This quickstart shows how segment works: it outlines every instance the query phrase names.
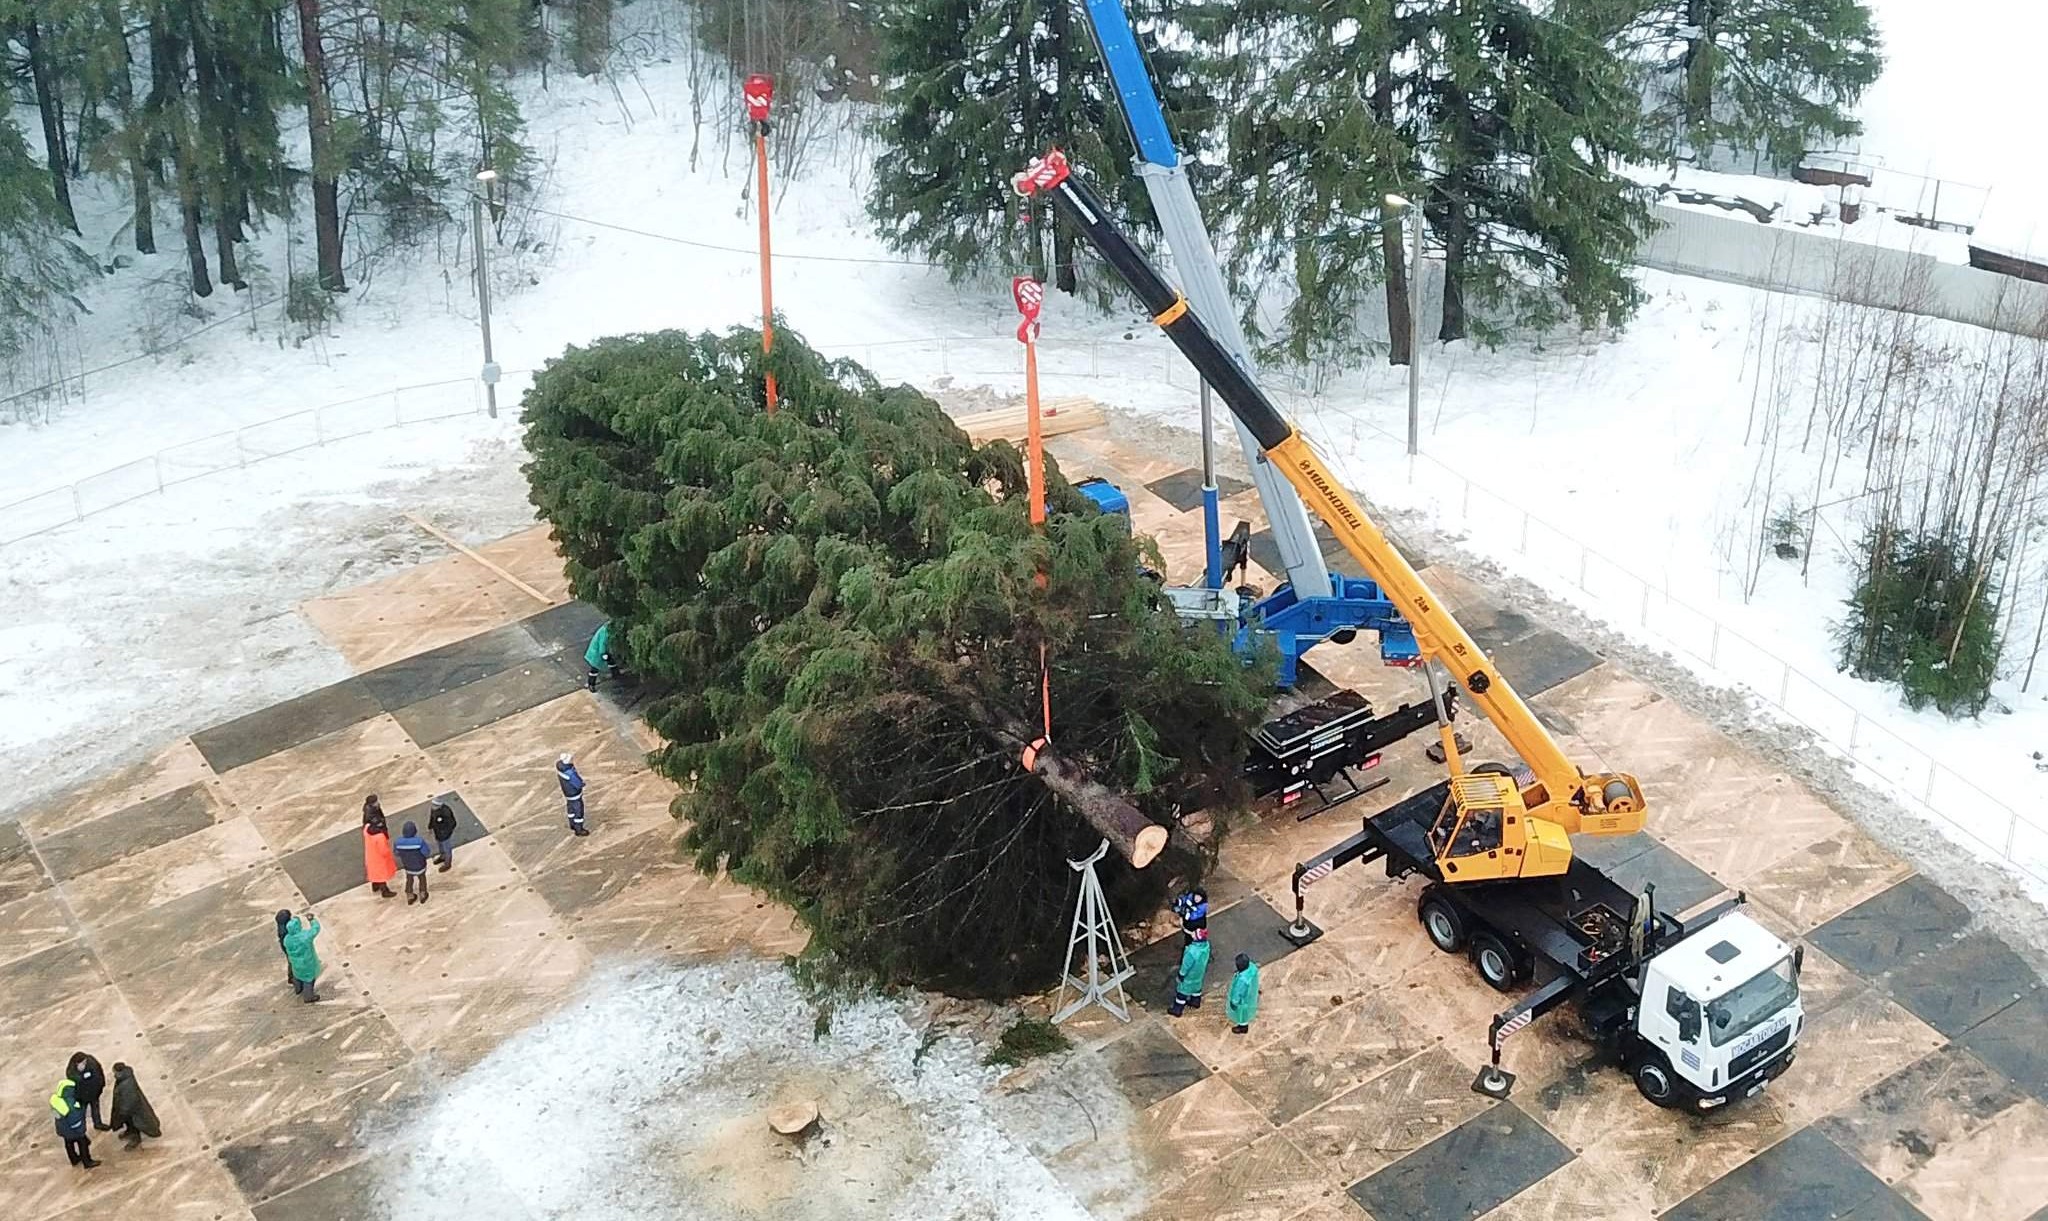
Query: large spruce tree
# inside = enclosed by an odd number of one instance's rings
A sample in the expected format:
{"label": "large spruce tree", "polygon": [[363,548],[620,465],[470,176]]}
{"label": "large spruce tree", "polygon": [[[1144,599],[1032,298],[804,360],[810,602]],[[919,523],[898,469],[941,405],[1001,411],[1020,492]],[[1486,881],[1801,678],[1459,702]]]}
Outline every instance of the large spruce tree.
{"label": "large spruce tree", "polygon": [[[883,235],[899,248],[934,258],[956,275],[979,270],[1028,271],[1070,293],[1078,288],[1075,239],[1042,208],[1020,215],[1009,187],[1010,177],[1052,145],[1062,147],[1075,164],[1088,168],[1133,229],[1150,226],[1149,206],[1129,167],[1135,152],[1093,40],[1071,0],[899,0],[881,12],[882,72],[889,84],[868,208]],[[1155,49],[1150,65],[1184,152],[1199,152],[1212,126],[1213,109],[1190,77],[1185,53]],[[1134,0],[1130,7],[1141,31],[1157,28],[1164,0]]]}
{"label": "large spruce tree", "polygon": [[1879,35],[1864,0],[1563,0],[1563,15],[1607,41],[1636,71],[1645,109],[1646,140],[1668,157],[1699,159],[1718,148],[1760,154],[1772,167],[1789,168],[1814,144],[1858,134],[1853,107],[1882,70]]}
{"label": "large spruce tree", "polygon": [[[1097,806],[1118,803],[1170,824],[1191,792],[1231,794],[1264,676],[1241,665],[1215,633],[1187,626],[1157,604],[1125,520],[1103,516],[1052,471],[1049,526],[1041,536],[1028,523],[1024,462],[1007,441],[973,446],[932,401],[909,387],[883,387],[852,362],[827,362],[782,331],[772,360],[785,406],[763,413],[758,332],[666,333],[601,341],[549,363],[526,398],[532,496],[562,547],[576,593],[612,615],[614,647],[655,692],[647,719],[668,740],[655,765],[686,788],[677,805],[701,867],[721,867],[790,901],[813,928],[815,946],[866,972],[973,992],[1006,993],[1042,986],[1058,973],[1076,882],[1065,862],[1095,847]],[[1200,868],[1188,852],[1173,850],[1141,873],[1110,857],[1104,881],[1125,914],[1151,909],[1170,880]],[[1057,783],[1020,765],[1020,749],[1040,731],[1040,645],[1051,663],[1051,750],[1097,785]]]}
{"label": "large spruce tree", "polygon": [[1230,162],[1239,190],[1218,194],[1230,207],[1230,238],[1248,299],[1276,286],[1292,295],[1274,342],[1294,357],[1348,355],[1357,348],[1357,308],[1396,256],[1398,236],[1383,197],[1396,192],[1420,205],[1446,272],[1438,338],[1494,337],[1505,323],[1539,328],[1569,317],[1591,324],[1625,319],[1638,300],[1626,266],[1649,223],[1647,199],[1616,167],[1645,153],[1635,136],[1637,105],[1620,62],[1597,38],[1513,0],[1267,0],[1251,6],[1218,1],[1191,19],[1203,36],[1229,51],[1209,63],[1231,118]]}

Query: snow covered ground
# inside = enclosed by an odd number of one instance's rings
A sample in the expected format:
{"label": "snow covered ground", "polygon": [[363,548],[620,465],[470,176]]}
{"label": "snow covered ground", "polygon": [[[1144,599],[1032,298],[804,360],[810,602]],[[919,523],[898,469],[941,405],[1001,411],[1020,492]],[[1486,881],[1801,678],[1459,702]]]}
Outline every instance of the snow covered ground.
{"label": "snow covered ground", "polygon": [[[853,1216],[924,1221],[1082,1221],[1090,1215],[1012,1132],[1022,1112],[996,1110],[997,1071],[980,1065],[980,1050],[959,1036],[919,1036],[899,1004],[869,999],[836,1010],[827,1033],[814,1034],[814,1010],[781,968],[756,962],[686,968],[620,965],[601,972],[556,1016],[500,1046],[395,1129],[369,1137],[397,1163],[375,1187],[386,1216],[429,1219],[491,1217],[726,1220],[747,1217],[831,1221]],[[819,1104],[821,1130],[800,1146],[770,1132],[764,1116],[772,1107],[802,1100]]]}

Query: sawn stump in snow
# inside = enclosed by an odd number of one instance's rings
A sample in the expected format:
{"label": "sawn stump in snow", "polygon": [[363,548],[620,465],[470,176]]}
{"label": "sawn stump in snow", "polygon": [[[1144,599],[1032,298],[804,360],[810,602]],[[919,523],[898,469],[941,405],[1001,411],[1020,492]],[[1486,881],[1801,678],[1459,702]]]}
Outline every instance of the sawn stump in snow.
{"label": "sawn stump in snow", "polygon": [[770,1128],[778,1134],[793,1139],[801,1139],[815,1129],[820,1120],[819,1107],[815,1101],[805,1100],[775,1107],[768,1112],[767,1121]]}

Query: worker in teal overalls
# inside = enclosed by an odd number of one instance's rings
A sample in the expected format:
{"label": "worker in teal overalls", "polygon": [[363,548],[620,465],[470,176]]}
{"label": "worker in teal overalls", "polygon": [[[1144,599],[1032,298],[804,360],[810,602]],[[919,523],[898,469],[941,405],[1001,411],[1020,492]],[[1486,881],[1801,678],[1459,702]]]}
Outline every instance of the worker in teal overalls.
{"label": "worker in teal overalls", "polygon": [[593,693],[597,691],[601,664],[605,668],[616,683],[619,677],[619,669],[609,649],[609,638],[610,624],[607,620],[595,632],[588,645],[585,655],[587,667],[586,688]]}
{"label": "worker in teal overalls", "polygon": [[1236,971],[1228,991],[1226,1013],[1234,1034],[1246,1035],[1257,1012],[1260,988],[1258,967],[1248,954],[1238,953],[1234,961]]}
{"label": "worker in teal overalls", "polygon": [[1168,1012],[1173,1016],[1181,1016],[1186,1008],[1200,1008],[1211,951],[1207,928],[1188,933],[1180,964],[1175,977],[1175,993]]}

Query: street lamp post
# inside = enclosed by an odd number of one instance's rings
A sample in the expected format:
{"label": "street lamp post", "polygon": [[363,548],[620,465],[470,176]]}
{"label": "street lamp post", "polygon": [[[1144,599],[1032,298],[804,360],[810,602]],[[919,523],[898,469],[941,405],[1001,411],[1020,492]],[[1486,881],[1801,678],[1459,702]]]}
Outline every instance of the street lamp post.
{"label": "street lamp post", "polygon": [[500,376],[500,370],[494,359],[490,319],[490,301],[489,268],[486,240],[486,196],[497,177],[496,170],[486,169],[476,174],[476,185],[472,190],[473,243],[475,250],[475,270],[483,355],[480,378],[485,387],[488,417],[495,419],[498,413],[495,388]]}
{"label": "street lamp post", "polygon": [[1420,209],[1413,206],[1408,199],[1397,194],[1387,194],[1384,202],[1403,213],[1409,222],[1410,238],[1410,262],[1407,287],[1406,306],[1410,336],[1408,376],[1407,452],[1411,457],[1417,455],[1419,447],[1419,365],[1422,346],[1419,333],[1421,296],[1421,258],[1423,219]]}

